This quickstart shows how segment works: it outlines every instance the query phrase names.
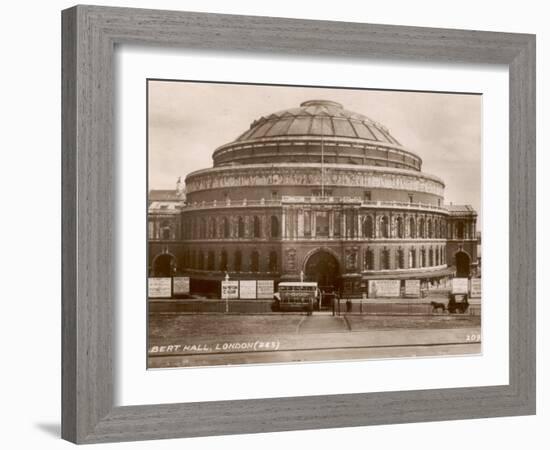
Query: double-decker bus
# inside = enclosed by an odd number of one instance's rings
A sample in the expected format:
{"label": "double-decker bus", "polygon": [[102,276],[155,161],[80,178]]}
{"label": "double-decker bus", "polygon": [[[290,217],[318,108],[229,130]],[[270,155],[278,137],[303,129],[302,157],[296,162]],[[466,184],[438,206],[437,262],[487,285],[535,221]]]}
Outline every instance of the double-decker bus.
{"label": "double-decker bus", "polygon": [[275,309],[281,311],[304,311],[311,312],[317,306],[320,295],[320,291],[316,282],[281,282],[278,286],[278,291],[275,295]]}

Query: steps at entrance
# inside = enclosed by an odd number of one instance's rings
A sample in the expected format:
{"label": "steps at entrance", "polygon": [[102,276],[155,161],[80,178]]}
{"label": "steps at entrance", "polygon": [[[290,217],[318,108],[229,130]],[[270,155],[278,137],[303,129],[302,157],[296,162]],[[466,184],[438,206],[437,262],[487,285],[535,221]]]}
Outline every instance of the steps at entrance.
{"label": "steps at entrance", "polygon": [[325,315],[314,315],[310,316],[306,316],[297,329],[298,333],[313,333],[336,332],[348,332],[349,330],[347,323],[343,317],[336,317]]}

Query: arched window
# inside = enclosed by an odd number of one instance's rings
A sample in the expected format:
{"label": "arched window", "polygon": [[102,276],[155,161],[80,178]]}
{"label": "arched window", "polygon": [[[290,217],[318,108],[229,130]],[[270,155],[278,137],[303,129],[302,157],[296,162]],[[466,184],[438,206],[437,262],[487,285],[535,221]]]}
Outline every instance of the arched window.
{"label": "arched window", "polygon": [[384,270],[389,270],[390,268],[390,253],[389,249],[383,249],[381,255],[381,269]]}
{"label": "arched window", "polygon": [[430,267],[434,265],[434,257],[433,250],[431,247],[429,250],[429,265]]}
{"label": "arched window", "polygon": [[414,249],[410,249],[409,252],[409,256],[408,267],[411,268],[416,268],[416,250]]}
{"label": "arched window", "polygon": [[277,272],[278,268],[278,261],[277,252],[273,251],[271,251],[269,255],[269,271],[272,272]]}
{"label": "arched window", "polygon": [[240,250],[237,250],[234,255],[234,269],[236,272],[240,272],[242,268],[242,254]]}
{"label": "arched window", "polygon": [[277,217],[275,216],[271,216],[271,236],[272,238],[276,238],[279,237],[279,221]]}
{"label": "arched window", "polygon": [[433,238],[433,234],[432,223],[431,219],[429,219],[427,220],[427,224],[428,232],[427,230],[428,236],[428,238]]}
{"label": "arched window", "polygon": [[435,237],[436,239],[440,237],[440,226],[439,219],[435,219],[434,222]]}
{"label": "arched window", "polygon": [[388,220],[387,216],[383,216],[380,220],[380,237],[384,238],[388,238],[389,236],[389,227]]}
{"label": "arched window", "polygon": [[415,221],[413,217],[412,216],[409,220],[409,237],[412,238],[416,238],[416,226]]}
{"label": "arched window", "polygon": [[418,234],[420,238],[424,238],[425,236],[425,223],[424,218],[420,218],[419,223],[418,230]]}
{"label": "arched window", "polygon": [[464,239],[464,223],[462,222],[458,222],[457,227],[457,239]]}
{"label": "arched window", "polygon": [[211,217],[209,220],[209,224],[208,237],[211,238],[216,238],[216,221],[214,217]]}
{"label": "arched window", "polygon": [[215,255],[214,251],[208,251],[207,262],[207,270],[209,270],[211,271],[215,269]]}
{"label": "arched window", "polygon": [[258,216],[254,216],[253,221],[253,237],[256,238],[260,238],[261,236],[261,229],[260,220]]}
{"label": "arched window", "polygon": [[397,261],[399,270],[400,269],[404,269],[404,252],[402,249],[398,249],[397,256]]}
{"label": "arched window", "polygon": [[368,238],[373,238],[374,232],[373,221],[372,217],[369,215],[364,218],[362,225],[362,233],[363,237]]}
{"label": "arched window", "polygon": [[201,218],[200,225],[200,239],[205,239],[206,237],[206,220],[205,218]]}
{"label": "arched window", "polygon": [[250,271],[253,272],[258,272],[259,270],[259,254],[257,251],[253,251],[251,254],[250,263]]}
{"label": "arched window", "polygon": [[197,218],[193,218],[192,223],[192,239],[198,239],[199,237],[199,225],[198,220]]}
{"label": "arched window", "polygon": [[397,217],[396,221],[397,237],[399,238],[403,238],[404,236],[404,231],[403,220],[401,217]]}
{"label": "arched window", "polygon": [[204,253],[201,251],[199,251],[198,258],[198,267],[196,267],[200,270],[204,270]]}
{"label": "arched window", "polygon": [[227,239],[228,237],[229,239],[230,235],[229,221],[227,217],[224,217],[223,220],[223,237]]}
{"label": "arched window", "polygon": [[244,238],[245,232],[244,222],[243,218],[239,216],[238,219],[237,227],[238,229],[238,238]]}
{"label": "arched window", "polygon": [[374,270],[374,254],[372,250],[371,249],[367,249],[364,254],[364,270]]}
{"label": "arched window", "polygon": [[224,250],[222,250],[220,258],[220,263],[219,267],[220,271],[226,271],[228,266],[228,261],[227,252]]}
{"label": "arched window", "polygon": [[421,262],[420,267],[426,267],[426,251],[427,250],[423,249],[421,251]]}
{"label": "arched window", "polygon": [[161,223],[161,238],[165,240],[167,240],[171,239],[171,228],[169,224],[165,222],[164,221],[162,225]]}

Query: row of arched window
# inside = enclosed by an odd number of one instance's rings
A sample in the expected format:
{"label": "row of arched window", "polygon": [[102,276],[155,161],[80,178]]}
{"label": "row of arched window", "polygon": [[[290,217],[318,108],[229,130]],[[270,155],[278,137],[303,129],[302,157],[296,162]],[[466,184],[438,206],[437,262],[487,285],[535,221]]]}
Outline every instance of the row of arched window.
{"label": "row of arched window", "polygon": [[[438,246],[439,247],[421,248],[411,248],[407,250],[400,248],[395,251],[393,255],[389,248],[385,247],[379,250],[368,248],[364,253],[364,259],[363,270],[383,270],[430,267],[437,266],[445,264],[446,260],[444,247]],[[378,260],[378,265],[375,261],[375,251],[379,251]]]}
{"label": "row of arched window", "polygon": [[279,218],[273,215],[265,219],[270,227],[262,227],[262,217],[255,215],[250,217],[246,216],[227,217],[229,216],[216,217],[216,216],[192,218],[183,221],[183,228],[182,233],[185,239],[227,239],[234,238],[245,239],[280,238],[279,222]]}
{"label": "row of arched window", "polygon": [[256,250],[245,252],[238,250],[230,253],[223,249],[220,251],[210,250],[206,251],[200,250],[189,250],[185,252],[184,251],[182,265],[184,269],[216,271],[245,272],[278,272],[278,255],[276,251],[270,251],[267,256],[266,261],[266,267],[261,267],[261,260],[260,253]]}
{"label": "row of arched window", "polygon": [[407,217],[397,216],[394,220],[393,227],[390,221],[389,216],[385,215],[379,216],[376,219],[378,227],[375,227],[375,217],[368,215],[362,219],[362,237],[367,238],[414,238],[426,238],[433,239],[444,238],[446,234],[446,224],[444,219],[435,218],[413,217]]}
{"label": "row of arched window", "polygon": [[[248,239],[281,238],[279,217],[275,215],[264,217],[255,215],[253,216],[223,216],[197,217],[184,219],[181,224],[181,236],[185,239]],[[445,218],[433,217],[410,217],[396,216],[391,221],[389,215],[367,215],[361,218],[360,237],[365,238],[434,239],[447,238],[447,224]],[[149,221],[149,239],[177,239],[175,224],[167,221],[163,221],[156,223]],[[451,238],[460,239],[471,238],[468,225],[461,221],[451,224],[449,230],[452,234]],[[318,219],[317,236],[324,235],[320,227],[322,220]],[[309,222],[305,220],[304,232],[307,236]],[[335,225],[339,226],[339,222],[335,220]],[[335,236],[340,234],[335,231]],[[354,232],[349,233],[353,236]]]}

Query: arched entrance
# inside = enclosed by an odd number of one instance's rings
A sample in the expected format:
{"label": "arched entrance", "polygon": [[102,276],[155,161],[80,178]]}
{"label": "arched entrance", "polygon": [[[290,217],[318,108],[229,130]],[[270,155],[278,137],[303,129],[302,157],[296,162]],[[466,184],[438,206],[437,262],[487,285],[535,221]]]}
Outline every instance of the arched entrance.
{"label": "arched entrance", "polygon": [[470,273],[470,257],[465,251],[460,251],[455,254],[455,260],[457,275],[455,276],[464,278],[469,277]]}
{"label": "arched entrance", "polygon": [[340,273],[338,259],[333,255],[326,251],[321,250],[310,255],[305,264],[305,276],[308,281],[316,281],[321,288],[325,287],[337,289],[339,284],[339,277]]}
{"label": "arched entrance", "polygon": [[174,256],[168,253],[166,253],[158,256],[154,259],[153,264],[153,277],[171,277],[173,274],[173,269],[175,266],[175,260]]}

